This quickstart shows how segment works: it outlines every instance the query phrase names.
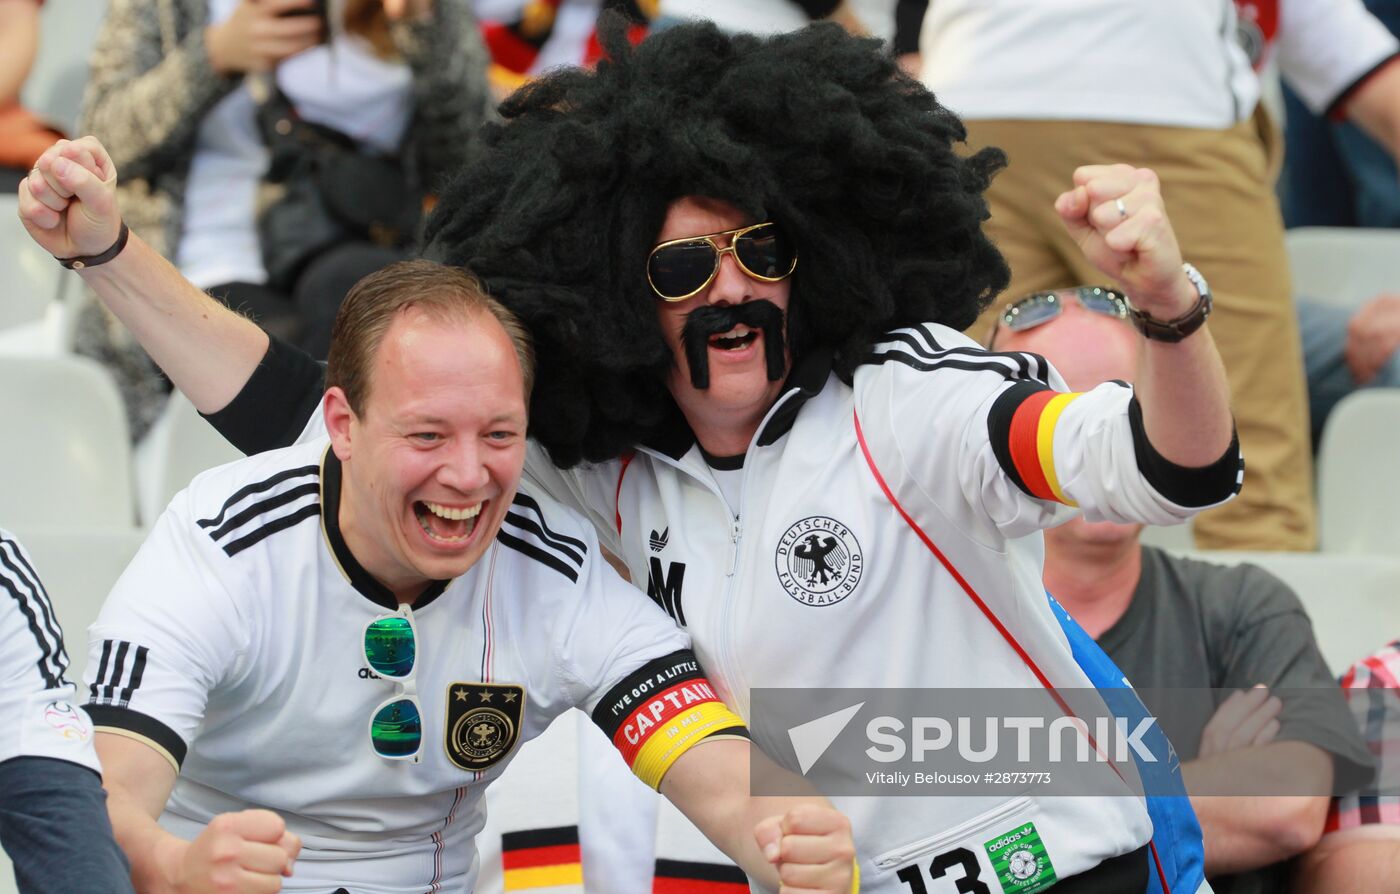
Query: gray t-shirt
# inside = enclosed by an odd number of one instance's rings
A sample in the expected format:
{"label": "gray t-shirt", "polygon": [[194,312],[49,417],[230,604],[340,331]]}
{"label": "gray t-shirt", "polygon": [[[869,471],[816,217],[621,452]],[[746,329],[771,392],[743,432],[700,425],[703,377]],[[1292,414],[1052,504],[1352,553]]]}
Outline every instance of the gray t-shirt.
{"label": "gray t-shirt", "polygon": [[[1374,763],[1317,646],[1310,621],[1297,597],[1282,581],[1259,567],[1246,564],[1228,567],[1176,557],[1144,546],[1141,578],[1126,613],[1097,640],[1142,695],[1149,709],[1161,718],[1163,727],[1183,762],[1196,758],[1204,725],[1228,691],[1263,684],[1279,692],[1283,705],[1276,741],[1301,741],[1315,745],[1334,756],[1335,784],[1339,792],[1369,780]],[[1211,879],[1217,894],[1235,894],[1284,890],[1282,865],[1254,872]],[[1173,705],[1154,705],[1154,687],[1196,690],[1172,693]]]}

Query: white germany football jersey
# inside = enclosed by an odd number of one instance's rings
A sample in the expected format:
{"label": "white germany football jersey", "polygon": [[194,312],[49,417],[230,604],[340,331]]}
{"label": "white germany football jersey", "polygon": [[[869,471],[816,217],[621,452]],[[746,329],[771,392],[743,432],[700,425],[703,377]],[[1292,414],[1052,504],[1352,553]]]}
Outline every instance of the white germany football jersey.
{"label": "white germany football jersey", "polygon": [[433,585],[413,606],[418,638],[415,684],[422,711],[421,763],[381,758],[371,749],[370,715],[400,687],[369,670],[363,648],[365,626],[395,609],[395,600],[351,556],[337,527],[341,467],[324,439],[249,458],[205,473],[175,499],[115,588],[91,633],[87,706],[99,730],[140,738],[167,755],[180,774],[161,821],[168,830],[191,839],[217,814],[260,805],[280,812],[305,844],[285,890],[390,894],[471,890],[478,870],[473,838],[485,822],[483,791],[520,746],[571,706],[590,711],[640,776],[653,784],[688,745],[715,733],[744,735],[741,722],[718,703],[690,654],[688,639],[660,609],[601,562],[590,525],[543,496],[520,491],[493,546],[465,576]]}

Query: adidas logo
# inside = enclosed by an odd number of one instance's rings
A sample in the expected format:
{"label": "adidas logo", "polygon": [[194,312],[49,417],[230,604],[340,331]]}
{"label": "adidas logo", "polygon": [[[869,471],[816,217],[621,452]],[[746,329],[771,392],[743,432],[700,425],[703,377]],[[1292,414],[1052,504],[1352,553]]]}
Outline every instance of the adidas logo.
{"label": "adidas logo", "polygon": [[669,535],[669,528],[666,528],[659,534],[653,529],[650,534],[649,543],[651,550],[655,552],[659,552],[667,546]]}

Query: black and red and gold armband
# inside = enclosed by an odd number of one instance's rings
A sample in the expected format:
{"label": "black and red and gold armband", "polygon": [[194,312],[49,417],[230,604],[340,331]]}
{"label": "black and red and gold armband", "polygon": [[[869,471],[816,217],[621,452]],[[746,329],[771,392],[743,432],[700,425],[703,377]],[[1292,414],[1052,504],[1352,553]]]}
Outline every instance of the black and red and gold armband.
{"label": "black and red and gold armband", "polygon": [[1038,499],[1058,502],[1073,506],[1074,502],[1066,496],[1059,483],[1054,460],[1054,433],[1061,414],[1071,402],[1082,395],[1078,393],[1061,393],[1035,382],[1021,382],[1005,390],[995,402],[988,417],[989,435],[993,450],[1002,468],[1021,490]]}
{"label": "black and red and gold armband", "polygon": [[698,743],[715,736],[749,738],[744,722],[721,701],[706,678],[692,651],[686,649],[648,662],[611,688],[593,710],[592,717],[614,743],[636,776],[654,789],[658,789],[664,775],[679,757]]}

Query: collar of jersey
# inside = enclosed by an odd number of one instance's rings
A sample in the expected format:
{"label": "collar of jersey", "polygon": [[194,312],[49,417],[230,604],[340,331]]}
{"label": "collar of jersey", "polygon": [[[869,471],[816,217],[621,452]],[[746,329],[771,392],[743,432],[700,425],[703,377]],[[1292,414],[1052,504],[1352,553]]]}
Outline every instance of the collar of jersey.
{"label": "collar of jersey", "polygon": [[[827,381],[832,370],[834,353],[830,348],[822,347],[809,352],[795,364],[784,385],[783,396],[791,395],[766,422],[756,441],[758,446],[765,447],[774,443],[791,429],[801,408],[807,400],[819,393]],[[643,446],[676,460],[685,455],[696,442],[695,436],[679,411],[673,406],[670,419],[654,434],[644,439]]]}
{"label": "collar of jersey", "polygon": [[[398,611],[399,603],[393,593],[369,574],[353,555],[345,542],[338,523],[342,478],[341,462],[328,445],[322,459],[322,524],[325,538],[340,569],[354,589],[369,600],[391,611]],[[414,611],[421,610],[438,597],[451,581],[441,580],[432,582],[413,603]]]}

